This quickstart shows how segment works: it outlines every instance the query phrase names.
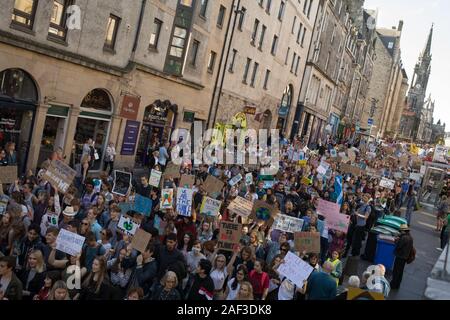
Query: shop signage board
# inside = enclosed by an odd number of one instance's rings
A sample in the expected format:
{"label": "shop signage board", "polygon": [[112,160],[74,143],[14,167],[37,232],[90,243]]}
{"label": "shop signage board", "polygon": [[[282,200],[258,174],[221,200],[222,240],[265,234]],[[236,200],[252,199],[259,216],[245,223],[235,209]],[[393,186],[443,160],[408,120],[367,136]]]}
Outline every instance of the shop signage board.
{"label": "shop signage board", "polygon": [[123,99],[122,107],[120,116],[127,119],[132,120],[136,120],[138,114],[140,102],[140,98],[128,95],[125,95]]}
{"label": "shop signage board", "polygon": [[135,152],[136,147],[139,133],[140,123],[141,122],[131,120],[127,120],[124,135],[121,152],[121,155],[133,156]]}

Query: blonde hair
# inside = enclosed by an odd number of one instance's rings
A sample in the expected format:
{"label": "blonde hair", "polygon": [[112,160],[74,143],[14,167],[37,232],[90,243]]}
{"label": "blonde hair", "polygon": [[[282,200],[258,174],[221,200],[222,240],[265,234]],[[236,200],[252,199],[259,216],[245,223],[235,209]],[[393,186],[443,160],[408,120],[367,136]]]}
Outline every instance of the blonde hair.
{"label": "blonde hair", "polygon": [[178,287],[178,278],[175,272],[171,271],[167,271],[166,273],[161,280],[161,282],[160,282],[163,287],[165,287],[166,283],[166,282],[168,279],[169,278],[173,278],[175,279],[175,283],[174,287]]}
{"label": "blonde hair", "polygon": [[[35,256],[35,258],[37,261],[36,267],[36,271],[39,273],[41,273],[45,271],[45,267],[44,258],[42,252],[39,250],[34,250],[29,254],[28,259],[31,255]],[[27,261],[28,265],[28,269],[29,267],[29,263]]]}
{"label": "blonde hair", "polygon": [[69,291],[67,286],[65,282],[61,280],[59,280],[55,282],[49,294],[48,300],[55,300],[55,294],[56,290],[61,289],[65,289],[67,293],[66,296],[65,300],[70,300]]}
{"label": "blonde hair", "polygon": [[[245,281],[240,284],[240,288],[237,295],[235,300],[254,300],[253,292],[253,288],[250,282],[246,281]],[[245,286],[248,288],[249,294],[247,297],[242,297],[240,293],[240,291],[243,286]]]}

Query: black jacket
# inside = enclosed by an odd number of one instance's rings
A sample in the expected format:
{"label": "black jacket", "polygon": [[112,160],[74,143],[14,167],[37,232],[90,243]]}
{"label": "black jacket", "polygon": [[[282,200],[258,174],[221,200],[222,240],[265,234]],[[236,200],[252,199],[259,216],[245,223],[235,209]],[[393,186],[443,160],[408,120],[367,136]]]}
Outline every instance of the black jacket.
{"label": "black jacket", "polygon": [[30,292],[30,296],[23,297],[27,300],[31,300],[40,290],[44,285],[44,281],[46,274],[46,272],[36,273],[27,286],[27,281],[30,271],[31,270],[24,270],[20,275],[20,279],[22,283],[24,292],[25,291],[29,291]]}
{"label": "black jacket", "polygon": [[[6,298],[9,300],[22,300],[22,295],[23,287],[21,282],[17,276],[13,273],[10,282],[5,291],[5,288],[0,288],[0,290],[4,291],[4,298]],[[1,280],[1,275],[0,278]]]}
{"label": "black jacket", "polygon": [[412,236],[408,233],[401,235],[399,240],[397,241],[394,253],[396,257],[402,259],[407,260],[410,255],[411,251],[413,248],[413,240]]}
{"label": "black jacket", "polygon": [[201,278],[197,273],[194,278],[194,280],[191,287],[189,291],[187,300],[208,300],[207,296],[206,295],[199,292],[200,291],[208,292],[211,296],[214,292],[214,288],[215,289],[214,283],[210,276],[208,274],[205,278]]}
{"label": "black jacket", "polygon": [[168,251],[166,246],[161,246],[158,255],[156,256],[156,260],[157,260],[159,265],[157,277],[160,279],[164,276],[168,268],[173,265],[178,261],[182,262],[186,266],[186,262],[182,252],[175,248],[172,252]]}

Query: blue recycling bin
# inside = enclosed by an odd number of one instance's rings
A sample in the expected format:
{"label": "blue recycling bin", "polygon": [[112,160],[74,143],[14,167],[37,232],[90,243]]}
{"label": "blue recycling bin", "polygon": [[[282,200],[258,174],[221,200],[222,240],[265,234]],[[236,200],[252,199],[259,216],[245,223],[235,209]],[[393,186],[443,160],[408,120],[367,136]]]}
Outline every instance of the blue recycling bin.
{"label": "blue recycling bin", "polygon": [[395,247],[395,243],[394,243],[387,241],[378,239],[377,242],[377,246],[375,258],[375,264],[383,264],[387,270],[393,270],[394,263],[395,259],[394,251]]}

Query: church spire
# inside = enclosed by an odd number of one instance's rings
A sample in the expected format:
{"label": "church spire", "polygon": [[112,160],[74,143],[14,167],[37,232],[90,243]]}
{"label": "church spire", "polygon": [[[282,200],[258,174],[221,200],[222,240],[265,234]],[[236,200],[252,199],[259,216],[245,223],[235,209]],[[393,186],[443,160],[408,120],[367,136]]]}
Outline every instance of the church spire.
{"label": "church spire", "polygon": [[427,42],[425,49],[423,53],[423,57],[431,57],[431,47],[433,34],[434,26],[434,22],[431,27],[430,33],[429,34]]}

